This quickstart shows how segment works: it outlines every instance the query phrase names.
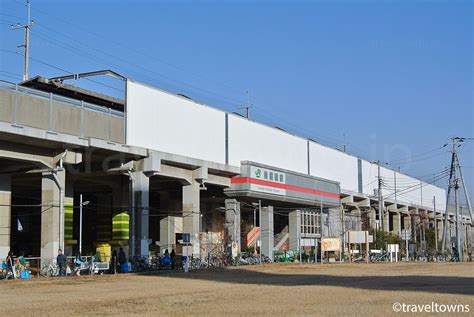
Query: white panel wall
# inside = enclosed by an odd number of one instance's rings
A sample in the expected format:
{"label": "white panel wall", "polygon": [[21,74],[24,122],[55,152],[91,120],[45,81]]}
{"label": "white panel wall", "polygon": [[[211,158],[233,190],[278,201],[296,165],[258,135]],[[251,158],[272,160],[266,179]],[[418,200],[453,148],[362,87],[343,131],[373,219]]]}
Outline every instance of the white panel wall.
{"label": "white panel wall", "polygon": [[363,193],[370,196],[374,195],[374,189],[376,189],[378,185],[377,180],[377,167],[376,165],[364,160],[362,160],[362,179]]}
{"label": "white panel wall", "polygon": [[352,156],[335,149],[324,146],[314,142],[310,142],[310,174],[317,177],[320,177],[340,182],[341,189],[358,192],[358,172],[357,157]]}
{"label": "white panel wall", "polygon": [[[445,190],[436,186],[421,181],[417,179],[394,171],[381,166],[381,174],[385,185],[381,193],[390,200],[395,200],[395,179],[396,177],[397,199],[398,202],[412,204],[425,207],[431,209],[433,208],[433,196],[436,196],[437,206],[437,210],[442,211],[445,207],[446,201]],[[377,165],[364,160],[362,162],[362,166],[364,194],[370,195],[374,195],[374,189],[377,189],[378,185],[377,178]]]}
{"label": "white panel wall", "polygon": [[191,100],[178,96],[144,85],[127,80],[127,144],[200,159],[221,163],[225,163],[225,112],[199,104]]}
{"label": "white panel wall", "polygon": [[[419,180],[397,172],[396,174],[397,184],[397,201],[403,201],[418,205],[422,205],[422,188],[424,189],[425,183]],[[427,205],[425,201],[423,205]]]}
{"label": "white panel wall", "polygon": [[440,212],[444,211],[446,207],[446,195],[445,190],[433,185],[429,184],[427,184],[422,188],[424,205],[427,206],[433,207],[433,197],[436,197],[436,210]]}
{"label": "white panel wall", "polygon": [[[219,163],[225,164],[225,112],[198,103],[194,101],[128,80],[127,85],[127,144]],[[307,140],[265,125],[251,121],[234,114],[228,114],[228,156],[230,165],[240,166],[240,162],[249,160],[272,166],[306,174],[308,170],[308,149]],[[311,175],[340,182],[343,190],[358,191],[358,173],[357,158],[339,151],[310,141],[309,151]],[[436,196],[437,210],[444,210],[446,201],[444,189],[425,183],[421,189],[419,180],[396,172],[398,193],[396,198],[400,202],[414,204],[432,208],[433,196]],[[363,193],[372,197],[377,186],[377,165],[362,159],[362,177]],[[387,187],[383,189],[383,195],[394,201],[394,171],[381,166],[381,174]]]}
{"label": "white panel wall", "polygon": [[283,131],[251,121],[236,115],[229,114],[229,130],[228,134],[229,138],[229,164],[239,166],[241,161],[249,160],[276,167],[290,170],[302,173],[307,173],[307,140],[289,134]]}

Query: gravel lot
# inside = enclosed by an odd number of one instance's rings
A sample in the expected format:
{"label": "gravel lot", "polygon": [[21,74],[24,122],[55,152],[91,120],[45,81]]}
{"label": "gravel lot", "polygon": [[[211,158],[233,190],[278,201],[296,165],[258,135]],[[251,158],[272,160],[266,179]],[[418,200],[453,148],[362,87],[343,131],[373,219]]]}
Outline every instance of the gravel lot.
{"label": "gravel lot", "polygon": [[28,281],[0,281],[0,302],[2,315],[134,315],[224,315],[330,315],[334,316],[349,315],[404,315],[393,311],[392,306],[396,302],[408,304],[458,304],[469,305],[471,312],[463,315],[472,315],[474,311],[474,263],[401,263],[395,264],[383,263],[379,264],[343,264],[321,265],[277,264],[195,272],[187,274],[177,272],[152,275],[112,275],[57,278],[34,278]]}

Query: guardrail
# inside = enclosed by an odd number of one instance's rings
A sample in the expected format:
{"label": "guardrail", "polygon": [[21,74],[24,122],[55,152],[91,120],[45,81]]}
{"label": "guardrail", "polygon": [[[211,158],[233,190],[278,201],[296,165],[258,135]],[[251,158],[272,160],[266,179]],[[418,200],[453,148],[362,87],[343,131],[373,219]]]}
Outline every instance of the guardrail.
{"label": "guardrail", "polygon": [[[124,112],[82,101],[18,85],[0,80],[0,91],[5,91],[7,96],[0,100],[5,102],[0,113],[0,121],[9,122],[15,125],[22,126],[30,126],[44,129],[50,132],[57,132],[75,135],[81,137],[92,137],[122,143],[125,141],[125,117]],[[34,101],[26,99],[26,102],[24,97],[35,97]]]}

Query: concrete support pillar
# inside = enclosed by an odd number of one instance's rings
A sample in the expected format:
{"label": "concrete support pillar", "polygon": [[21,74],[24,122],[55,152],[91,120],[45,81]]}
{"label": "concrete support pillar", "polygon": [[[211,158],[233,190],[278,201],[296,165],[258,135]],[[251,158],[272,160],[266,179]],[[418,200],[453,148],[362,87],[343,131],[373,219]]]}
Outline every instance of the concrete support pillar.
{"label": "concrete support pillar", "polygon": [[134,235],[131,236],[132,240],[132,244],[134,244],[135,250],[132,249],[132,254],[140,256],[148,256],[149,252],[149,244],[150,242],[148,238],[149,230],[149,178],[142,172],[132,172],[133,183],[134,217],[132,217],[132,223]]}
{"label": "concrete support pillar", "polygon": [[241,222],[240,203],[235,199],[225,199],[225,210],[226,237],[227,237],[226,241],[230,242],[229,250],[234,257],[240,253],[241,249]]}
{"label": "concrete support pillar", "polygon": [[120,183],[113,187],[112,202],[113,206],[111,223],[112,223],[112,244],[116,251],[119,247],[123,248],[125,253],[129,255],[130,225],[130,216],[131,212],[130,203],[130,185],[129,180],[125,181],[125,177],[121,177]]}
{"label": "concrete support pillar", "polygon": [[292,250],[298,250],[300,246],[301,224],[301,213],[298,209],[289,213],[289,249]]}
{"label": "concrete support pillar", "polygon": [[96,242],[102,242],[102,243],[110,241],[112,238],[112,215],[110,207],[112,201],[110,195],[106,194],[101,194],[103,195],[98,196],[98,205],[96,211]]}
{"label": "concrete support pillar", "polygon": [[411,216],[408,214],[404,214],[403,217],[404,224],[404,228],[407,230],[411,230]]}
{"label": "concrete support pillar", "polygon": [[[362,230],[362,214],[360,208],[356,206],[354,210],[351,210],[350,215],[351,215],[352,225],[350,228],[352,230]],[[346,230],[350,229],[346,227]]]}
{"label": "concrete support pillar", "polygon": [[64,199],[65,175],[65,170],[61,171],[57,171],[56,174],[57,181],[51,172],[46,172],[42,174],[42,192],[41,197],[42,201],[41,214],[41,257],[45,259],[53,259],[56,257],[58,249],[64,247],[64,224],[60,223],[64,220],[64,209],[61,210],[60,205],[61,199]]}
{"label": "concrete support pillar", "polygon": [[369,212],[369,225],[371,229],[375,231],[377,227],[376,224],[376,210],[374,209],[369,209],[368,214]]}
{"label": "concrete support pillar", "polygon": [[270,206],[262,208],[261,213],[260,225],[261,229],[261,241],[262,239],[261,251],[262,255],[268,256],[273,262],[274,237],[274,225],[273,218],[274,220],[273,210],[273,206]]}
{"label": "concrete support pillar", "polygon": [[170,253],[172,249],[176,249],[175,244],[176,246],[175,234],[183,232],[182,227],[183,229],[183,218],[174,216],[168,216],[160,219],[160,241],[159,245],[161,254],[166,249],[168,249]]}
{"label": "concrete support pillar", "polygon": [[393,212],[393,218],[392,216],[393,222],[393,228],[392,232],[397,235],[400,236],[401,236],[401,215],[399,212],[395,212],[394,214]]}
{"label": "concrete support pillar", "polygon": [[0,259],[5,259],[10,249],[11,231],[11,179],[10,175],[0,175]]}
{"label": "concrete support pillar", "polygon": [[200,192],[199,183],[194,180],[193,179],[192,184],[183,186],[182,204],[183,208],[183,233],[189,233],[191,246],[187,249],[189,255],[200,256],[200,244],[199,240],[200,224],[201,219],[200,216]]}

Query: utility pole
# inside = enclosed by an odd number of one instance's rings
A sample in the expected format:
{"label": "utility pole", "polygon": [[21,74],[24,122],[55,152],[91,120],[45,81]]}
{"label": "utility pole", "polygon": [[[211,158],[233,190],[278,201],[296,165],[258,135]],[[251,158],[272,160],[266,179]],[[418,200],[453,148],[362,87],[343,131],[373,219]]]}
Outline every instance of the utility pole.
{"label": "utility pole", "polygon": [[446,203],[444,219],[443,231],[442,236],[442,252],[444,253],[446,250],[448,243],[450,243],[450,235],[448,240],[448,236],[449,204],[449,199],[451,191],[451,189],[453,186],[453,177],[455,174],[455,153],[456,143],[454,139],[452,139],[453,143],[452,157],[448,184]]}
{"label": "utility pole", "polygon": [[[471,217],[471,224],[473,215],[469,194],[465,184],[457,151],[457,148],[460,147],[465,140],[471,138],[455,137],[451,137],[452,145],[452,154],[450,175],[446,203],[445,219],[443,228],[442,251],[445,252],[448,244],[448,230],[447,226],[449,217],[448,210],[451,189],[454,191],[455,215],[456,248],[458,253],[458,260],[463,261],[464,246],[461,242],[463,229],[462,213],[460,213],[459,193],[460,185],[463,186],[464,193]],[[459,177],[457,176],[459,171]]]}
{"label": "utility pole", "polygon": [[344,140],[343,147],[343,152],[346,152],[346,136],[344,131],[343,136]]}
{"label": "utility pole", "polygon": [[258,204],[259,212],[259,257],[260,265],[262,265],[262,250],[261,252],[262,244],[262,227],[261,220],[262,222],[261,213],[261,201],[260,199]]}
{"label": "utility pole", "polygon": [[[464,181],[464,178],[462,172],[460,161],[458,156],[456,156],[459,169],[459,173],[464,192],[465,197],[469,212],[470,213],[471,225],[474,223],[474,216],[470,199],[469,192],[466,185]],[[469,237],[468,232],[465,233],[466,239],[466,244],[469,245],[468,243],[469,241]]]}
{"label": "utility pole", "polygon": [[246,111],[245,117],[248,119],[250,118],[250,109],[254,107],[250,104],[250,98],[249,91],[246,91],[247,95],[247,105],[245,106],[238,107],[238,109],[245,109]]}
{"label": "utility pole", "polygon": [[383,205],[382,186],[382,182],[380,164],[380,160],[376,161],[378,173],[378,207],[379,221],[381,225],[382,232],[384,232],[384,221],[383,216],[384,218]]}
{"label": "utility pole", "polygon": [[433,205],[434,217],[434,221],[435,239],[435,248],[437,252],[438,250],[438,228],[437,224],[436,209],[436,196],[433,196]]}
{"label": "utility pole", "polygon": [[17,47],[23,47],[24,49],[24,62],[23,81],[29,80],[28,79],[29,55],[30,29],[34,22],[31,18],[30,13],[30,1],[26,0],[27,14],[27,21],[25,25],[23,25],[18,22],[17,26],[11,26],[13,30],[24,28],[25,30],[25,37],[24,44]]}

